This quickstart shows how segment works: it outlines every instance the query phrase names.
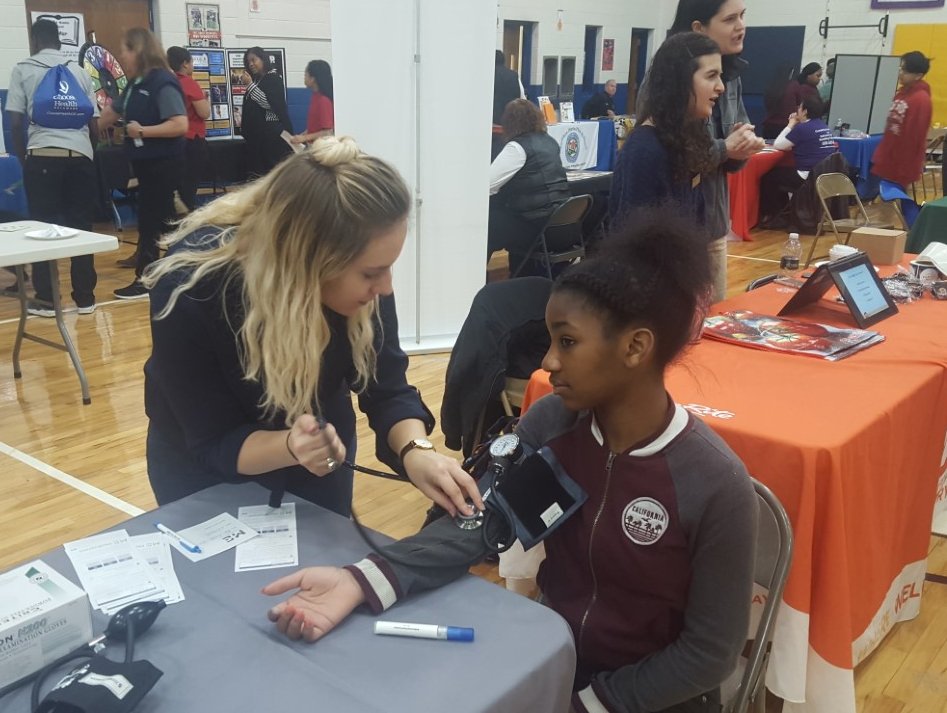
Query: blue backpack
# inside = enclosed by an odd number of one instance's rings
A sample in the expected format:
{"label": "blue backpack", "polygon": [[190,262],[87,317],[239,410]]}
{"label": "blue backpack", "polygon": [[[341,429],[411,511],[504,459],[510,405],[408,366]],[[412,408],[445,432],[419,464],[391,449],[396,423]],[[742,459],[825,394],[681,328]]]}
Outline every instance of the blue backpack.
{"label": "blue backpack", "polygon": [[[46,128],[59,129],[81,129],[87,126],[94,113],[93,106],[79,80],[67,67],[68,63],[49,67],[33,94],[33,103],[31,117],[33,123]],[[33,60],[35,64],[44,67],[49,66]]]}

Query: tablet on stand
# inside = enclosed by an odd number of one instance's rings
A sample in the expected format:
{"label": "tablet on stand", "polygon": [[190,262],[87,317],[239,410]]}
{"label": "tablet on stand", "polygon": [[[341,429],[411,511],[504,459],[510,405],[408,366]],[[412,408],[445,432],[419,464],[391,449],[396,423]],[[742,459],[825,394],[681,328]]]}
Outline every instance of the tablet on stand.
{"label": "tablet on stand", "polygon": [[897,313],[897,307],[882,283],[867,255],[863,251],[822,264],[779,312],[778,316],[786,316],[820,300],[832,286],[837,287],[845,304],[859,327],[865,328]]}

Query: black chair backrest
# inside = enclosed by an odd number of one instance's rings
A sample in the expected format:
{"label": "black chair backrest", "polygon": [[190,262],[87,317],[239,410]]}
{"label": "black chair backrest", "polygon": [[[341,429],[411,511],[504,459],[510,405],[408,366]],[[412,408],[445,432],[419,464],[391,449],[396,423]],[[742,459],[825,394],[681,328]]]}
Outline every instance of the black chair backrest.
{"label": "black chair backrest", "polygon": [[749,282],[746,287],[746,292],[753,290],[770,283],[780,276],[777,274],[770,274],[755,279]]}
{"label": "black chair backrest", "polygon": [[592,202],[592,195],[586,194],[570,198],[558,206],[550,216],[545,227],[555,227],[580,223],[591,206]]}

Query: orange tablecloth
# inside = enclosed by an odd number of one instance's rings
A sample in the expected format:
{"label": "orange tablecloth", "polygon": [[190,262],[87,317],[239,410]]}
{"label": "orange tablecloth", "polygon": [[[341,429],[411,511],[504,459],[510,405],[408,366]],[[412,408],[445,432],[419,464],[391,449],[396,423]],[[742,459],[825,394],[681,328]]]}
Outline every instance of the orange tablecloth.
{"label": "orange tablecloth", "polygon": [[[751,473],[772,488],[789,512],[796,538],[794,560],[779,616],[767,686],[788,701],[785,711],[813,713],[855,713],[853,666],[866,657],[897,621],[913,618],[919,611],[933,513],[947,485],[947,304],[926,297],[872,328],[886,335],[886,341],[840,362],[756,350],[708,340],[700,341],[666,377],[673,399],[704,418],[743,459]],[[715,305],[715,311],[746,309],[774,315],[789,298],[772,285]],[[826,301],[799,316],[815,321],[853,326],[843,306]],[[539,371],[531,378],[524,407],[550,390],[547,373]]]}
{"label": "orange tablecloth", "polygon": [[792,153],[769,149],[751,156],[741,170],[728,174],[730,196],[729,200],[732,232],[747,241],[751,240],[750,231],[759,221],[760,183],[762,176],[779,164],[793,165]]}

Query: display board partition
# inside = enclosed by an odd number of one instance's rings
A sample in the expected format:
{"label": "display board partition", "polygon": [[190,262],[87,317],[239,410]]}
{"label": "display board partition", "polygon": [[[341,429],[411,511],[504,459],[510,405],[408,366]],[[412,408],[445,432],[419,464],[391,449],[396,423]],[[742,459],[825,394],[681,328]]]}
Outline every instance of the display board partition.
{"label": "display board partition", "polygon": [[840,124],[847,124],[850,129],[872,134],[883,133],[889,108],[897,87],[900,57],[891,56],[841,54],[836,56],[836,71],[830,101],[829,127],[834,127]]}

